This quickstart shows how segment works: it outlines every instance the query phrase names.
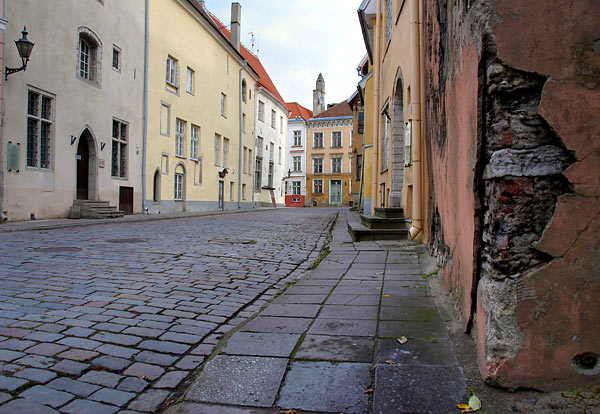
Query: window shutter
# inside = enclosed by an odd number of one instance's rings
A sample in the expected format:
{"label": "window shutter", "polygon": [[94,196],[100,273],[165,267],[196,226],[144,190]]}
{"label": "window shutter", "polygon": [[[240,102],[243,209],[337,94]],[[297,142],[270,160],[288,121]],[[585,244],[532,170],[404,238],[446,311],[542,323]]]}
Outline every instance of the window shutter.
{"label": "window shutter", "polygon": [[170,78],[170,71],[169,58],[167,58],[166,63],[166,76],[165,78],[168,83],[170,81],[169,76]]}
{"label": "window shutter", "polygon": [[179,89],[180,83],[180,69],[177,65],[176,67],[176,75],[175,84],[177,89]]}

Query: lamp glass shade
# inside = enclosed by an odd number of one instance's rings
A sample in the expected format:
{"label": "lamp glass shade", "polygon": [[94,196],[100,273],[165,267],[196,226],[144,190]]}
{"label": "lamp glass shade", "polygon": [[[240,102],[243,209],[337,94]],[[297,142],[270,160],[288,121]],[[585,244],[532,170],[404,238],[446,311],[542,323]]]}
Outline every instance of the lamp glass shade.
{"label": "lamp glass shade", "polygon": [[23,35],[21,39],[15,41],[20,57],[23,58],[27,59],[30,57],[34,44],[34,43],[27,39],[27,36],[28,32],[24,29],[22,32]]}

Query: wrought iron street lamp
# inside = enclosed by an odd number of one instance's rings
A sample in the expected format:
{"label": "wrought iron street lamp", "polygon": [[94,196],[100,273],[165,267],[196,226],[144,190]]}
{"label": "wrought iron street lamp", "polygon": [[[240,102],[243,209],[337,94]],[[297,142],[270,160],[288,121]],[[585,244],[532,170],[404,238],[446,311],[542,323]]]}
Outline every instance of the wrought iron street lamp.
{"label": "wrought iron street lamp", "polygon": [[26,70],[27,65],[34,45],[27,37],[28,33],[25,26],[22,32],[22,38],[15,41],[16,46],[20,56],[22,60],[22,66],[18,68],[5,68],[5,80],[7,80],[8,76],[12,74],[17,72]]}

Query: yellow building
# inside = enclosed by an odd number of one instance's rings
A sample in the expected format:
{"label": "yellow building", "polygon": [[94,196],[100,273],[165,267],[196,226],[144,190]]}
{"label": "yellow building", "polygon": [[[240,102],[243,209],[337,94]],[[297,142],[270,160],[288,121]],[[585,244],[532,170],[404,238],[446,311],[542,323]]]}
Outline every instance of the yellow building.
{"label": "yellow building", "polygon": [[422,127],[423,111],[421,106],[422,96],[423,72],[421,60],[420,13],[419,0],[364,0],[359,9],[359,18],[369,58],[373,72],[369,97],[373,101],[368,109],[373,140],[373,151],[371,185],[371,215],[376,207],[402,207],[411,224],[411,237],[428,238],[427,226],[424,222],[427,209],[427,171],[422,166],[421,154],[425,153]]}
{"label": "yellow building", "polygon": [[254,106],[253,92],[258,76],[240,53],[240,20],[241,6],[237,3],[232,4],[232,42],[200,2],[193,0],[152,0],[149,7],[149,37],[147,119],[147,153],[145,174],[146,194],[146,209],[151,212],[169,212],[248,208],[252,207],[253,161],[252,150],[254,146],[253,132]]}
{"label": "yellow building", "polygon": [[307,153],[306,157],[307,185],[307,195],[308,205],[316,206],[337,205],[353,205],[352,187],[354,155],[353,150],[353,117],[352,110],[347,101],[332,106],[324,112],[320,113],[307,121]]}

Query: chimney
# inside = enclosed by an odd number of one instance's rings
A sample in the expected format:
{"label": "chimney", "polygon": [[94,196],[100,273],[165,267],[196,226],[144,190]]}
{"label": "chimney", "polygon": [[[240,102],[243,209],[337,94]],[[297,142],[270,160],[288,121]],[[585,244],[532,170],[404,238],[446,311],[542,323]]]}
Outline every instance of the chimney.
{"label": "chimney", "polygon": [[231,42],[238,52],[240,51],[240,43],[241,21],[241,7],[240,3],[236,2],[232,3],[231,12]]}

